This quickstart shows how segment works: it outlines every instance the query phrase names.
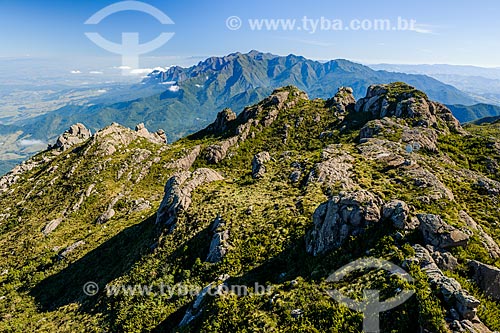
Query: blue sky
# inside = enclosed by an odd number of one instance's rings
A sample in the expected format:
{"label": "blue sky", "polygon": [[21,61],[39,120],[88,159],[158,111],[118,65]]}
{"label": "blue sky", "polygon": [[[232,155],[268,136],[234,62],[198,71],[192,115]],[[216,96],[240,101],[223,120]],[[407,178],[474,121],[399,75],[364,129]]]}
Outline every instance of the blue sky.
{"label": "blue sky", "polygon": [[[500,2],[496,0],[468,1],[435,0],[403,1],[348,1],[326,0],[291,1],[261,0],[243,1],[143,0],[167,14],[176,24],[165,26],[146,14],[135,12],[116,13],[95,26],[84,25],[85,21],[98,10],[117,1],[99,0],[43,0],[0,0],[0,57],[48,57],[90,63],[102,58],[120,65],[120,57],[109,53],[94,44],[85,36],[84,32],[97,32],[107,39],[118,42],[122,32],[139,32],[143,43],[153,39],[162,32],[174,32],[175,36],[167,44],[144,57],[142,67],[151,66],[156,60],[158,66],[165,66],[182,58],[229,54],[236,51],[246,52],[252,49],[283,55],[293,53],[320,60],[343,58],[368,63],[442,63],[500,67]],[[343,20],[347,24],[354,19],[388,19],[394,22],[400,17],[417,21],[417,29],[410,31],[319,31],[313,33],[305,30],[251,31],[248,19],[296,19],[299,23],[304,16],[313,19]],[[227,28],[226,21],[229,16],[238,16],[242,23],[241,29],[233,31]]]}

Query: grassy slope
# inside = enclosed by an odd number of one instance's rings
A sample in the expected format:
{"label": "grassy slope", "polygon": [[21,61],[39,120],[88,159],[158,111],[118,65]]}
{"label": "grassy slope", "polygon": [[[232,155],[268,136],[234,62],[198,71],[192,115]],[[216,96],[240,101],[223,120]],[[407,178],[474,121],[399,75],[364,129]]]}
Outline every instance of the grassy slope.
{"label": "grassy slope", "polygon": [[[155,284],[190,284],[203,287],[222,274],[230,274],[230,283],[252,285],[255,281],[273,286],[273,295],[242,297],[227,296],[209,299],[204,312],[191,329],[216,332],[251,331],[358,332],[363,316],[335,303],[323,292],[330,287],[324,280],[333,270],[367,253],[399,263],[413,252],[405,242],[420,237],[415,234],[402,241],[395,240],[393,227],[378,228],[351,240],[341,249],[317,258],[306,255],[303,240],[305,233],[312,225],[311,216],[317,206],[339,189],[305,184],[305,178],[315,163],[320,161],[320,151],[330,143],[341,143],[356,159],[354,177],[360,185],[386,199],[401,198],[421,211],[439,213],[455,224],[459,209],[465,209],[500,241],[500,236],[491,223],[500,219],[496,205],[477,193],[470,184],[456,183],[446,170],[455,167],[441,158],[445,152],[460,165],[466,156],[467,166],[482,172],[481,156],[491,151],[484,151],[482,137],[471,140],[456,136],[442,138],[441,153],[434,156],[421,151],[419,158],[430,166],[439,165],[434,171],[455,193],[457,203],[442,201],[425,205],[415,199],[422,192],[395,170],[387,170],[359,155],[356,149],[357,130],[318,139],[323,129],[334,129],[339,122],[322,100],[313,100],[284,111],[273,125],[240,145],[231,157],[214,167],[225,176],[225,180],[200,187],[193,195],[193,203],[188,212],[181,214],[174,233],[161,235],[158,248],[153,246],[159,239],[154,223],[155,213],[163,194],[163,186],[174,171],[163,168],[163,164],[184,154],[184,150],[197,144],[207,145],[218,138],[183,139],[162,152],[156,145],[140,140],[114,154],[99,175],[94,170],[104,163],[104,158],[83,158],[81,150],[65,153],[39,170],[33,170],[16,188],[15,194],[0,198],[1,215],[9,207],[10,218],[0,223],[1,271],[9,270],[0,277],[1,314],[0,331],[96,331],[137,332],[150,330],[167,331],[179,322],[194,296],[155,297],[131,296],[84,296],[82,286],[88,281],[96,281],[102,288],[106,283]],[[382,315],[383,331],[412,332],[418,328],[416,322],[436,332],[443,331],[443,306],[430,290],[424,276],[413,267],[418,294],[404,305]],[[135,148],[148,149],[161,159],[141,182],[117,181],[116,174],[126,160],[130,165]],[[210,242],[209,227],[218,214],[224,218],[230,231],[230,251],[220,264],[204,264]],[[41,228],[78,200],[79,193],[95,182],[97,193],[88,198],[77,213],[70,214],[50,236],[42,237]],[[273,158],[264,179],[256,181],[251,178],[251,161],[254,154],[264,150],[268,150]],[[105,225],[96,225],[95,221],[118,192],[129,193],[116,205],[117,215]],[[455,250],[460,259],[477,258],[490,263],[478,241],[465,250]],[[375,276],[368,283],[391,294],[402,282]],[[153,209],[139,213],[127,214],[131,199],[141,198],[151,200]],[[86,243],[64,260],[58,260],[53,247],[63,248],[83,239]],[[301,162],[305,170],[300,184],[293,185],[288,179],[293,161]],[[496,330],[500,324],[490,316],[500,305],[490,302],[481,317]],[[290,124],[288,143],[280,141],[284,124]],[[76,162],[80,166],[70,180],[62,177]],[[290,310],[304,309],[304,316],[293,320]],[[498,127],[488,127],[489,135],[500,136]],[[38,181],[36,191],[45,191],[24,199]],[[299,127],[293,126],[298,117],[305,118]],[[281,294],[276,303],[269,302],[275,293]],[[360,295],[359,286],[351,286],[352,293]],[[58,165],[57,171],[47,172],[52,165]],[[201,159],[193,167],[206,166]],[[58,176],[53,187],[46,184]],[[251,205],[254,209],[250,216],[246,211]],[[291,279],[299,283],[291,286]]]}

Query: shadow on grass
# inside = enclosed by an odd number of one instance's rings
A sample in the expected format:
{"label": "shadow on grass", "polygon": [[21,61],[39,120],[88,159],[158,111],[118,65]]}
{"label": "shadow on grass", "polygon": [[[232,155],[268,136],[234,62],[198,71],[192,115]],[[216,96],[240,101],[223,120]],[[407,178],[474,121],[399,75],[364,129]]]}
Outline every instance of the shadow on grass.
{"label": "shadow on grass", "polygon": [[[105,295],[104,288],[106,284],[129,271],[134,264],[143,256],[151,252],[151,246],[155,241],[157,235],[155,225],[156,214],[142,222],[127,228],[90,252],[80,259],[72,263],[61,271],[45,279],[39,283],[30,291],[30,295],[34,297],[39,309],[43,311],[52,311],[69,304],[77,302],[82,305],[81,310],[89,312],[94,309],[100,297]],[[84,292],[83,287],[88,282],[97,283],[100,292],[94,296],[87,296]]]}

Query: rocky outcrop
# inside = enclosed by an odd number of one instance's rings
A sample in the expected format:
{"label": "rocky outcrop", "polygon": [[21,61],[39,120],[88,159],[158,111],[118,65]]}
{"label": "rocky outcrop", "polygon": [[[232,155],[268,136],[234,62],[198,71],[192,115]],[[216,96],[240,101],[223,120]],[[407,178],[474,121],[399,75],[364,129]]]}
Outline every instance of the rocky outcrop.
{"label": "rocky outcrop", "polygon": [[42,229],[42,233],[46,236],[53,232],[61,223],[63,220],[62,218],[58,218],[51,221]]}
{"label": "rocky outcrop", "polygon": [[370,86],[365,97],[357,101],[355,108],[355,112],[363,112],[370,113],[373,118],[380,119],[386,117],[390,117],[403,118],[411,121],[411,125],[415,127],[433,127],[437,128],[438,122],[444,122],[450,130],[460,132],[464,132],[458,121],[453,115],[450,110],[443,105],[429,100],[427,96],[422,92],[413,87],[401,82],[391,83],[392,84],[374,85]]}
{"label": "rocky outcrop", "polygon": [[438,267],[442,270],[454,271],[457,267],[458,266],[458,262],[457,258],[452,255],[451,253],[446,251],[446,250],[434,248],[432,245],[427,245],[426,247],[429,252],[434,260]]}
{"label": "rocky outcrop", "polygon": [[493,238],[487,233],[483,229],[477,222],[464,211],[463,210],[459,212],[459,216],[460,220],[466,224],[469,228],[477,232],[480,238],[483,245],[487,250],[490,256],[494,259],[500,258],[500,248]]}
{"label": "rocky outcrop", "polygon": [[354,111],[356,101],[353,95],[353,89],[349,87],[340,87],[334,97],[326,101],[326,105],[335,109],[336,112],[342,114]]}
{"label": "rocky outcrop", "polygon": [[227,155],[229,149],[237,144],[239,140],[239,136],[235,136],[231,138],[220,142],[221,143],[211,145],[206,148],[204,152],[205,157],[207,161],[212,164],[216,164],[222,161]]}
{"label": "rocky outcrop", "polygon": [[420,227],[425,243],[443,249],[467,245],[470,237],[462,231],[448,224],[442,220],[440,216],[429,214],[418,214],[417,217],[420,222]]}
{"label": "rocky outcrop", "polygon": [[98,217],[96,221],[96,224],[103,224],[107,222],[113,218],[116,214],[114,207],[118,201],[122,198],[123,198],[123,194],[120,194],[112,200],[109,204],[105,212]]}
{"label": "rocky outcrop", "polygon": [[229,108],[226,108],[217,114],[217,116],[215,122],[208,126],[207,129],[208,132],[217,134],[221,134],[227,131],[229,123],[233,122],[237,117],[235,113]]}
{"label": "rocky outcrop", "polygon": [[82,246],[86,244],[85,243],[83,240],[81,240],[74,243],[63,250],[58,255],[60,259],[67,258],[68,255],[76,250],[77,248]]}
{"label": "rocky outcrop", "polygon": [[381,208],[382,202],[378,197],[367,191],[361,190],[334,197],[319,206],[313,214],[313,229],[306,236],[306,248],[307,252],[315,256],[336,248],[340,247],[349,236],[354,236],[363,232],[368,225],[378,222],[381,217]]}
{"label": "rocky outcrop", "polygon": [[167,142],[167,138],[165,132],[161,129],[154,133],[150,133],[142,122],[136,126],[135,130],[138,136],[141,137],[145,138],[152,142],[160,144],[166,144]]}
{"label": "rocky outcrop", "polygon": [[383,218],[391,221],[393,225],[396,229],[405,230],[412,230],[418,227],[418,225],[415,225],[410,217],[410,210],[408,206],[404,201],[398,200],[393,200],[383,205],[382,211],[382,216]]}
{"label": "rocky outcrop", "polygon": [[286,108],[291,108],[301,101],[308,99],[308,95],[294,87],[285,87],[274,91],[271,95],[258,104],[246,108],[235,120],[231,120],[233,116],[230,110],[225,110],[218,114],[218,119],[204,130],[210,133],[217,129],[221,130],[227,127],[229,123],[234,122],[238,124],[235,135],[229,138],[208,146],[203,153],[208,163],[215,164],[221,162],[228,154],[230,148],[234,147],[240,142],[245,141],[250,133],[251,126],[258,127],[260,129],[271,126],[277,118],[280,111]]}
{"label": "rocky outcrop", "polygon": [[254,179],[258,178],[262,178],[266,172],[266,170],[265,163],[269,162],[271,159],[270,153],[266,152],[262,152],[255,155],[252,161],[252,176]]}
{"label": "rocky outcrop", "polygon": [[498,301],[500,301],[500,269],[494,266],[489,265],[482,263],[478,261],[473,260],[469,262],[469,266],[472,271],[474,280],[480,288],[484,291],[487,296],[489,296]]}
{"label": "rocky outcrop", "polygon": [[130,209],[129,213],[135,213],[140,212],[151,209],[151,203],[143,198],[140,198],[132,201],[132,205]]}
{"label": "rocky outcrop", "polygon": [[415,252],[415,256],[421,268],[427,275],[431,284],[437,287],[447,304],[456,312],[461,316],[457,319],[468,320],[478,320],[476,315],[480,302],[472,296],[465,290],[463,290],[460,284],[453,278],[446,277],[438,267],[427,249],[420,245],[415,245],[414,248]]}
{"label": "rocky outcrop", "polygon": [[352,191],[356,185],[351,178],[354,159],[349,153],[341,149],[341,145],[330,145],[324,149],[321,156],[323,161],[316,164],[313,170],[309,175],[308,182],[320,182],[332,186],[338,184],[340,184],[343,189],[347,191]]}
{"label": "rocky outcrop", "polygon": [[174,161],[167,163],[166,163],[164,167],[168,169],[175,169],[182,170],[186,171],[190,169],[193,164],[196,160],[199,155],[201,150],[201,146],[197,144],[186,156]]}
{"label": "rocky outcrop", "polygon": [[64,151],[74,146],[82,143],[87,140],[92,136],[91,131],[86,128],[83,124],[79,123],[72,125],[69,129],[59,136],[53,148],[61,149],[60,150]]}
{"label": "rocky outcrop", "polygon": [[178,172],[167,181],[165,188],[165,194],[157,213],[156,223],[164,226],[167,228],[172,228],[175,224],[179,212],[187,209],[191,203],[191,193],[198,187],[204,184],[216,181],[223,180],[223,178],[219,173],[214,170],[206,168],[200,168],[193,172],[186,171]]}
{"label": "rocky outcrop", "polygon": [[92,144],[87,147],[84,153],[86,156],[93,147],[96,147],[96,155],[103,157],[113,155],[115,152],[125,148],[132,142],[140,138],[144,138],[153,143],[158,144],[164,144],[166,141],[159,133],[151,133],[145,128],[141,124],[137,126],[137,132],[113,122],[113,124],[97,132],[92,138]]}
{"label": "rocky outcrop", "polygon": [[210,243],[209,252],[205,261],[211,263],[216,263],[221,261],[227,252],[228,246],[227,242],[229,238],[229,231],[226,229],[224,229],[225,223],[219,215],[214,221],[210,229],[210,231],[213,235]]}

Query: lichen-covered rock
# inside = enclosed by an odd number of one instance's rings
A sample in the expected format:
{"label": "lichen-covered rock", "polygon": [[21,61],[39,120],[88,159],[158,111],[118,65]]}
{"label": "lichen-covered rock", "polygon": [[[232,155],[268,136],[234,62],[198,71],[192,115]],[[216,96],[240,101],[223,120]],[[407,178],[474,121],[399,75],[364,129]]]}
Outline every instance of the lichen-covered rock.
{"label": "lichen-covered rock", "polygon": [[221,261],[226,254],[227,248],[226,242],[228,241],[229,237],[229,233],[228,229],[223,231],[217,232],[213,235],[210,246],[208,255],[205,261],[211,263],[216,263]]}
{"label": "lichen-covered rock", "polygon": [[226,156],[228,152],[229,148],[230,148],[236,145],[239,139],[238,135],[228,139],[220,142],[221,143],[211,145],[206,148],[204,154],[207,161],[212,164],[216,164],[223,160]]}
{"label": "lichen-covered rock", "polygon": [[63,250],[59,253],[59,257],[60,259],[65,258],[71,253],[77,249],[77,248],[82,246],[86,244],[85,243],[83,240],[81,240],[74,243]]}
{"label": "lichen-covered rock", "polygon": [[351,235],[355,236],[363,232],[368,225],[379,221],[381,217],[380,207],[382,202],[378,197],[367,191],[362,190],[345,194],[335,197],[320,205],[313,214],[313,229],[306,236],[306,248],[307,252],[315,256],[336,248],[340,247],[347,238]]}
{"label": "lichen-covered rock", "polygon": [[178,172],[168,180],[165,186],[165,194],[157,213],[156,223],[164,226],[167,228],[172,228],[175,224],[179,212],[188,208],[191,203],[191,193],[199,186],[216,181],[223,180],[223,178],[217,171],[206,168],[200,168],[193,172],[186,171]]}
{"label": "lichen-covered rock", "polygon": [[255,178],[262,178],[266,172],[266,170],[265,163],[270,162],[271,158],[270,154],[267,152],[262,152],[255,155],[252,161],[252,177]]}
{"label": "lichen-covered rock", "polygon": [[470,237],[462,231],[448,224],[442,220],[440,216],[429,214],[418,214],[417,217],[420,222],[420,228],[425,242],[438,248],[446,249],[447,248],[462,246],[467,246]]}

